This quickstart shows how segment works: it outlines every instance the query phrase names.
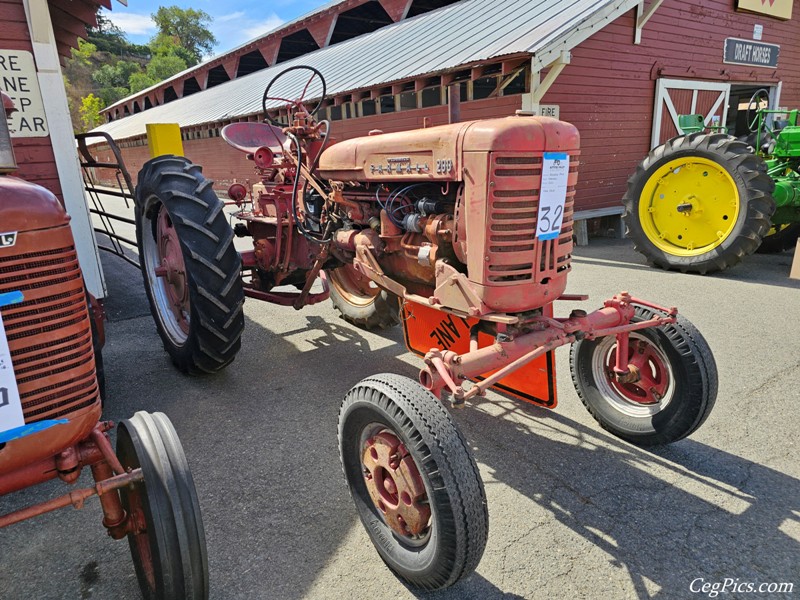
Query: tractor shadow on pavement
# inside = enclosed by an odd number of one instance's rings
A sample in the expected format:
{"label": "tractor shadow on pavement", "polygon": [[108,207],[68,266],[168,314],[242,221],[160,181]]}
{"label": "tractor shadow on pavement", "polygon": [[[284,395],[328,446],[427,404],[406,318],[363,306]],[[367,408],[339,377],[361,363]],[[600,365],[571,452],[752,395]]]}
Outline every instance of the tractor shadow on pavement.
{"label": "tractor shadow on pavement", "polygon": [[[797,561],[800,551],[797,533],[800,511],[800,480],[690,439],[648,451],[632,446],[599,429],[587,427],[558,413],[496,397],[496,402],[485,400],[460,413],[459,421],[475,451],[476,459],[488,469],[489,476],[484,472],[491,514],[506,514],[502,525],[495,519],[489,527],[517,528],[513,535],[502,531],[500,537],[516,541],[501,548],[489,546],[484,559],[493,552],[503,552],[503,574],[513,569],[530,570],[533,578],[548,582],[563,581],[565,597],[588,592],[598,564],[606,563],[623,571],[639,598],[690,597],[690,585],[697,577],[711,583],[730,578],[746,582],[796,582],[800,576]],[[542,510],[523,508],[513,521],[507,515],[514,514],[516,506],[492,505],[492,487],[496,483],[505,484],[535,502]],[[525,556],[515,555],[515,543],[524,540]],[[555,518],[564,528],[547,527],[547,520]],[[603,581],[602,589],[608,589],[609,581]]]}

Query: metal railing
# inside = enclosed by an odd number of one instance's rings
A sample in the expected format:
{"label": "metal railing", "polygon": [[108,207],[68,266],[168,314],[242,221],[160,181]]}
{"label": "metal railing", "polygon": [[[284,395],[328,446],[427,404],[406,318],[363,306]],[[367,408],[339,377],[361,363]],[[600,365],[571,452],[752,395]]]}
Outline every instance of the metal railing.
{"label": "metal railing", "polygon": [[[133,214],[134,188],[130,175],[126,168],[119,148],[111,136],[103,132],[76,134],[80,164],[83,173],[84,187],[90,200],[89,212],[98,218],[92,218],[95,233],[103,235],[108,239],[107,243],[97,238],[98,248],[116,255],[135,267],[139,268],[137,241],[121,234],[118,230],[119,225],[135,227],[135,220],[125,214]],[[89,141],[99,140],[108,145],[117,162],[98,162],[92,155],[88,146]],[[121,199],[125,206],[124,211],[120,205],[107,210],[106,203],[115,199]],[[97,170],[111,175],[107,178],[101,177]],[[111,184],[104,184],[107,180]]]}

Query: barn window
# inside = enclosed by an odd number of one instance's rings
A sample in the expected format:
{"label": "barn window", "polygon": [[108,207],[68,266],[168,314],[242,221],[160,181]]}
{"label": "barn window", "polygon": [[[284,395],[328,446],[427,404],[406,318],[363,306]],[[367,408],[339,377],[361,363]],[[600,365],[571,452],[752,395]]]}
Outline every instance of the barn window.
{"label": "barn window", "polygon": [[194,93],[201,91],[201,89],[195,77],[190,77],[184,81],[183,94],[184,97],[188,96]]}
{"label": "barn window", "polygon": [[502,95],[506,96],[524,93],[527,91],[526,80],[526,76],[527,72],[526,69],[522,69],[502,91]]}
{"label": "barn window", "polygon": [[376,100],[372,99],[365,99],[360,102],[361,108],[361,116],[371,116],[377,114],[377,109]]}
{"label": "barn window", "polygon": [[478,100],[488,98],[497,87],[498,84],[496,76],[491,76],[489,77],[484,77],[477,79],[473,82],[473,93],[472,100]]}
{"label": "barn window", "polygon": [[341,105],[337,106],[333,106],[329,107],[329,120],[334,121],[338,120],[342,120],[343,117],[342,112],[342,106]]}
{"label": "barn window", "polygon": [[368,2],[336,16],[336,23],[330,39],[329,46],[373,31],[394,22],[378,2]]}
{"label": "barn window", "polygon": [[380,113],[385,114],[395,112],[395,95],[384,95],[379,98]]}
{"label": "barn window", "polygon": [[257,49],[240,57],[236,74],[236,78],[250,74],[268,67],[269,66],[260,51]]}
{"label": "barn window", "polygon": [[284,37],[282,39],[276,63],[280,63],[304,55],[320,48],[307,29],[303,29]]}
{"label": "barn window", "polygon": [[230,78],[222,65],[218,65],[208,71],[208,76],[207,89],[226,82],[230,80]]}
{"label": "barn window", "polygon": [[172,101],[177,99],[178,97],[173,87],[169,85],[164,91],[164,102],[165,104]]}
{"label": "barn window", "polygon": [[417,93],[412,91],[404,92],[399,95],[400,106],[400,110],[412,110],[417,108]]}
{"label": "barn window", "polygon": [[442,105],[441,95],[441,86],[436,86],[423,89],[420,94],[421,98],[421,106],[424,108]]}

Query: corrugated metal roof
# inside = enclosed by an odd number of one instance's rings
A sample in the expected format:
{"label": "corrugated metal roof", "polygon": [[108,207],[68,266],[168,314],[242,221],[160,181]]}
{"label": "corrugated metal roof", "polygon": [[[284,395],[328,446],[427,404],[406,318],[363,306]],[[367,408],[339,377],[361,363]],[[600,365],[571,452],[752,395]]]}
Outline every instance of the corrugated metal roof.
{"label": "corrugated metal roof", "polygon": [[[342,3],[342,0],[331,0],[313,10],[298,17],[260,35],[197,64],[175,74],[166,79],[135,93],[136,96],[142,96],[153,90],[158,88],[168,82],[177,80],[193,72],[200,73],[205,65],[217,61],[226,56],[233,54],[239,50],[248,46],[279,31],[286,29],[300,22],[311,18]],[[102,112],[127,103],[130,96],[118,101],[104,108]]]}
{"label": "corrugated metal roof", "polygon": [[[106,132],[118,140],[145,134],[147,123],[176,123],[185,127],[261,113],[261,100],[265,87],[273,77],[288,67],[302,64],[312,66],[322,72],[327,82],[327,94],[332,95],[373,87],[432,73],[443,72],[486,60],[518,53],[551,54],[570,49],[601,27],[637,4],[637,0],[479,0],[464,0],[446,7],[386,26],[373,32],[317,51],[148,110],[102,125],[94,130]],[[307,72],[300,71],[281,79],[274,91],[275,96],[292,97],[307,80]],[[311,89],[308,98],[318,97],[320,90]],[[281,106],[281,102],[269,102],[267,108]]]}

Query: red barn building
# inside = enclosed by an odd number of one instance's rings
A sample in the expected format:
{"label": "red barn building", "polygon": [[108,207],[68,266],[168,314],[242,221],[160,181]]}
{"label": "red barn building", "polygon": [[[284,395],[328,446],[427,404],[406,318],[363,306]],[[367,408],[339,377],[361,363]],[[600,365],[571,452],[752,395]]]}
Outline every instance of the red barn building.
{"label": "red barn building", "polygon": [[[553,114],[578,126],[582,139],[580,181],[576,199],[577,219],[620,213],[627,177],[651,147],[676,134],[678,114],[702,113],[708,123],[728,124],[732,133],[743,134],[744,104],[758,87],[769,89],[774,106],[800,107],[800,0],[459,0],[345,0],[331,4],[263,36],[106,108],[108,122],[99,128],[120,141],[129,169],[134,173],[148,157],[145,129],[146,123],[179,123],[187,155],[224,189],[234,180],[243,181],[253,176],[249,164],[218,136],[227,122],[264,119],[261,97],[268,82],[286,67],[304,63],[322,71],[329,84],[323,115],[332,121],[333,137],[341,141],[376,129],[395,131],[446,123],[456,112],[460,121],[508,115],[520,109]],[[266,109],[278,116],[281,108],[270,104]]]}
{"label": "red barn building", "polygon": [[19,170],[16,175],[47,188],[59,197],[69,214],[84,277],[89,291],[99,299],[105,296],[102,273],[87,206],[60,65],[61,60],[70,56],[70,49],[77,46],[78,37],[86,37],[86,24],[96,25],[96,12],[101,5],[110,9],[110,0],[0,0],[0,88],[12,97],[17,109],[10,119],[11,136]]}

